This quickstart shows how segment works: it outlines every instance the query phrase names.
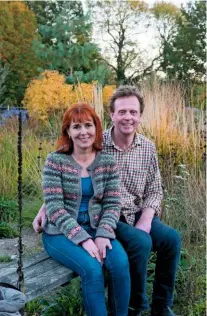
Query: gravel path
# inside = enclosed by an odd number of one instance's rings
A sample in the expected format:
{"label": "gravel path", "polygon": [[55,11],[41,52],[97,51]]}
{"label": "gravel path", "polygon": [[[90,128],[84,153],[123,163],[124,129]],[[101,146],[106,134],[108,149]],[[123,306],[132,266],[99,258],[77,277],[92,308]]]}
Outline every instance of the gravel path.
{"label": "gravel path", "polygon": [[[31,228],[24,228],[22,233],[23,251],[24,254],[27,255],[43,250],[42,246],[41,235],[35,233],[33,229]],[[3,239],[0,239],[0,256],[8,256],[14,259],[17,257],[18,253],[18,238],[7,238]]]}

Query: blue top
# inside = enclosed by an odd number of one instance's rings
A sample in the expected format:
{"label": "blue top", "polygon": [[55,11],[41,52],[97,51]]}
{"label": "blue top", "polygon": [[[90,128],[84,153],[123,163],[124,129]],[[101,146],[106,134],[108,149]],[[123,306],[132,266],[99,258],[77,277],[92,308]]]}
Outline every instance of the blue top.
{"label": "blue top", "polygon": [[86,211],[88,210],[88,206],[90,198],[92,197],[94,193],[91,177],[89,176],[87,177],[81,178],[82,196],[80,207],[79,211]]}

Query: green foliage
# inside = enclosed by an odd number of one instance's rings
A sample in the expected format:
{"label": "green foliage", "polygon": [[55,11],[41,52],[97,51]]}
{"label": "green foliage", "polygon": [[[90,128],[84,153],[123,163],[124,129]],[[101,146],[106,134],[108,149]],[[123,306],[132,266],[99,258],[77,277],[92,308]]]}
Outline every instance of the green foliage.
{"label": "green foliage", "polygon": [[39,24],[39,32],[42,39],[34,41],[34,48],[38,57],[45,62],[47,69],[53,70],[57,70],[61,73],[64,73],[68,78],[67,82],[71,83],[82,82],[90,82],[94,80],[100,80],[102,84],[109,73],[109,69],[103,63],[98,63],[99,53],[98,47],[90,41],[92,26],[89,15],[84,15],[81,2],[77,1],[69,1],[63,3],[57,7],[55,12],[50,12],[52,9],[49,10],[46,5],[44,12],[49,12],[53,17],[55,13],[55,19],[46,23],[43,21],[44,24]]}
{"label": "green foliage", "polygon": [[155,271],[156,261],[156,257],[157,259],[156,253],[152,252],[150,256],[149,262],[147,268],[147,288],[148,296],[151,297],[153,290],[153,284],[155,276]]}
{"label": "green foliage", "polygon": [[1,60],[0,63],[0,108],[2,104],[3,105],[5,98],[5,96],[7,92],[6,80],[8,76],[10,71],[9,70],[9,66],[8,64],[2,65]]}
{"label": "green foliage", "polygon": [[[202,316],[206,315],[206,306],[205,302],[206,294],[206,286],[205,263],[205,253],[204,249],[200,248],[200,259],[197,255],[194,250],[190,252],[186,249],[182,249],[181,253],[181,257],[180,264],[178,269],[175,290],[175,306],[177,306],[175,310],[178,314],[182,309],[182,315],[191,316]],[[188,304],[185,304],[187,300]],[[195,258],[194,255],[198,257]]]}
{"label": "green foliage", "polygon": [[[178,315],[187,316],[202,316],[206,315],[205,296],[206,292],[205,281],[205,261],[204,257],[199,259],[193,256],[197,254],[194,252],[190,254],[186,248],[182,248],[180,262],[178,268],[175,286],[174,299],[174,310]],[[154,277],[155,277],[156,254],[152,252],[148,265],[148,273],[147,284],[148,296],[150,297],[152,294]],[[199,265],[199,271],[197,270]],[[203,256],[204,254],[202,250]],[[186,305],[186,301],[188,302]]]}
{"label": "green foliage", "polygon": [[25,197],[23,201],[23,207],[22,218],[23,226],[26,227],[31,227],[32,229],[32,223],[38,211],[42,205],[43,204],[43,200],[39,198],[36,198],[32,196],[30,197]]}
{"label": "green foliage", "polygon": [[18,236],[18,234],[8,223],[4,222],[0,222],[0,238],[13,238]]}
{"label": "green foliage", "polygon": [[8,1],[4,2],[1,2],[0,11],[0,50],[1,48],[0,60],[3,66],[8,65],[10,69],[10,71],[6,78],[5,82],[7,89],[4,98],[4,104],[17,104],[21,101],[27,84],[30,79],[37,74],[37,70],[39,63],[32,48],[32,44],[33,40],[38,38],[37,29],[37,25],[35,17],[32,11],[27,8],[26,3],[14,1]]}
{"label": "green foliage", "polygon": [[12,261],[11,257],[6,255],[1,255],[0,258],[0,263],[8,263]]}
{"label": "green foliage", "polygon": [[80,280],[75,279],[66,287],[62,290],[57,291],[55,296],[50,299],[46,299],[42,301],[42,303],[44,307],[41,316],[75,316],[73,315],[79,316],[83,316],[84,312],[82,304],[82,298],[80,290]]}
{"label": "green foliage", "polygon": [[180,16],[177,20],[177,33],[175,37],[170,41],[165,41],[164,45],[163,56],[163,60],[161,63],[161,69],[167,73],[170,79],[176,79],[185,81],[194,80],[200,80],[204,76],[205,72],[204,66],[206,58],[205,46],[206,22],[206,17],[205,10],[206,6],[205,1],[198,1],[193,2],[189,2],[187,7],[182,7]]}
{"label": "green foliage", "polygon": [[50,24],[54,22],[57,15],[58,14],[59,14],[62,9],[64,2],[65,1],[54,1],[48,0],[46,1],[26,1],[26,2],[28,6],[35,14],[37,21],[39,25],[43,25]]}
{"label": "green foliage", "polygon": [[164,18],[175,19],[176,15],[177,17],[179,13],[179,10],[177,6],[168,2],[162,1],[158,2],[156,2],[150,11],[154,14],[155,18],[159,20],[160,18],[161,20]]}
{"label": "green foliage", "polygon": [[62,316],[84,316],[84,311],[82,303],[82,298],[80,286],[80,278],[74,278],[70,283],[70,284],[63,288],[61,288],[49,295],[44,296],[27,303],[25,308],[25,312],[27,316]]}
{"label": "green foliage", "polygon": [[0,196],[0,221],[3,221],[9,223],[13,221],[17,218],[18,212],[18,206],[16,201],[11,199],[4,196]]}
{"label": "green foliage", "polygon": [[26,314],[26,316],[38,316],[40,315],[43,308],[41,301],[41,299],[36,299],[34,300],[33,300],[27,303],[24,310]]}
{"label": "green foliage", "polygon": [[199,109],[202,110],[206,111],[206,84],[204,83],[195,83],[191,88],[190,104],[194,107]]}

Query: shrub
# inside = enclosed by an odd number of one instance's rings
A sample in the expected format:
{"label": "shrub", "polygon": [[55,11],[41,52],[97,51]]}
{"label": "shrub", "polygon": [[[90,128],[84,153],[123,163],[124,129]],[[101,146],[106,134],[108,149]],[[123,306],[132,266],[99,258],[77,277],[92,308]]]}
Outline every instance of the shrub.
{"label": "shrub", "polygon": [[10,263],[12,260],[10,256],[6,255],[1,255],[0,258],[0,263]]}
{"label": "shrub", "polygon": [[35,116],[44,121],[47,120],[49,112],[51,114],[56,110],[63,108],[67,108],[70,104],[70,94],[71,86],[65,83],[65,76],[60,74],[56,71],[44,71],[39,77],[32,80],[28,86],[24,97],[23,104],[28,110],[31,116]]}
{"label": "shrub", "polygon": [[79,316],[83,316],[84,312],[82,302],[82,298],[80,290],[80,280],[78,279],[74,279],[68,286],[61,290],[58,290],[53,298],[49,300],[46,300],[42,301],[43,305],[45,306],[43,310],[41,315],[44,316],[75,316],[73,315]]}
{"label": "shrub", "polygon": [[33,300],[27,303],[25,307],[24,312],[25,312],[24,315],[29,316],[37,316],[41,315],[41,310],[42,312],[43,307],[41,303],[41,299],[36,299],[34,300]]}
{"label": "shrub", "polygon": [[184,316],[202,316],[206,315],[206,303],[205,305],[206,297],[206,287],[205,264],[205,258],[204,260],[205,253],[200,248],[200,252],[204,255],[200,259],[194,255],[190,254],[188,250],[184,248],[181,252],[181,258],[179,268],[177,273],[177,277],[175,289],[175,312]]}
{"label": "shrub", "polygon": [[13,238],[18,236],[18,234],[8,223],[4,222],[0,222],[0,238]]}
{"label": "shrub", "polygon": [[8,198],[4,196],[0,196],[0,222],[2,222],[3,221],[8,223],[15,220],[17,218],[18,212],[18,207],[17,202]]}

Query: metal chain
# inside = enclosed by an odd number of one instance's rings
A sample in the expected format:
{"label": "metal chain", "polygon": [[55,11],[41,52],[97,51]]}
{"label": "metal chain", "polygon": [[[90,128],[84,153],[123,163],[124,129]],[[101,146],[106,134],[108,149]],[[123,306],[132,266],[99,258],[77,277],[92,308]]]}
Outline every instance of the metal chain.
{"label": "metal chain", "polygon": [[38,172],[41,173],[42,172],[41,167],[41,157],[42,147],[42,143],[40,140],[38,151],[39,149],[39,153],[37,157],[38,163]]}
{"label": "metal chain", "polygon": [[19,231],[18,250],[19,254],[18,263],[17,273],[18,275],[17,288],[21,291],[23,287],[24,280],[23,267],[22,257],[23,253],[22,234],[22,114],[20,109],[19,108],[18,123],[18,142],[17,146],[18,156],[18,201],[19,221]]}

